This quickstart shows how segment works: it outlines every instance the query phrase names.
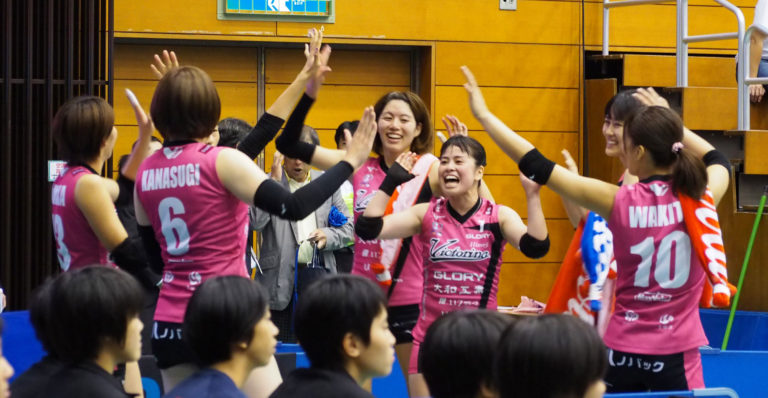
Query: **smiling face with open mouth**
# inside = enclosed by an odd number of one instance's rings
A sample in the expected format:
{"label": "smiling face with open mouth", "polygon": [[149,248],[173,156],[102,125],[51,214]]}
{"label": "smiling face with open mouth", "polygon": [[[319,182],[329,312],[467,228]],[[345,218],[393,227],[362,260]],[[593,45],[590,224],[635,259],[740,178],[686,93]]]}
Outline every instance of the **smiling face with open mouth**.
{"label": "smiling face with open mouth", "polygon": [[404,100],[395,99],[388,102],[384,108],[378,120],[378,133],[382,143],[382,150],[395,154],[399,154],[409,150],[413,141],[421,132],[421,124],[417,123],[413,112],[408,104]]}
{"label": "smiling face with open mouth", "polygon": [[624,122],[622,121],[613,119],[610,115],[606,115],[602,128],[602,132],[606,142],[605,150],[605,154],[610,157],[619,157],[622,155]]}
{"label": "smiling face with open mouth", "polygon": [[440,158],[440,164],[438,170],[441,190],[444,196],[449,197],[462,195],[478,187],[483,175],[484,167],[477,165],[474,158],[457,146],[452,145],[446,148],[443,152]]}

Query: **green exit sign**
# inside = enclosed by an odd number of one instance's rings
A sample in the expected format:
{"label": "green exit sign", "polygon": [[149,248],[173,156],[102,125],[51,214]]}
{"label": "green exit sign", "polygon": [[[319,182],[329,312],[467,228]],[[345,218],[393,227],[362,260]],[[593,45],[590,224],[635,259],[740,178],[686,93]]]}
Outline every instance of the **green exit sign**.
{"label": "green exit sign", "polygon": [[228,19],[284,21],[312,21],[334,23],[334,0],[218,0],[218,19],[224,20]]}

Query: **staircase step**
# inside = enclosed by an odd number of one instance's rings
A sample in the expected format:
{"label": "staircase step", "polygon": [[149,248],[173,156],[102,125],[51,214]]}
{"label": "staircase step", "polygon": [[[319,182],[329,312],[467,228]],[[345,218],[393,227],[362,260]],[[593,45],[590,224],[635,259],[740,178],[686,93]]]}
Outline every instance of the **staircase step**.
{"label": "staircase step", "polygon": [[[624,86],[676,86],[676,56],[627,54],[624,60]],[[690,56],[688,60],[688,85],[696,87],[736,87],[736,65],[734,57],[720,57]]]}
{"label": "staircase step", "polygon": [[737,126],[738,111],[737,106],[737,88],[689,87],[673,87],[666,88],[662,91],[669,100],[672,107],[677,109],[682,116],[685,126],[692,130],[735,130]]}
{"label": "staircase step", "polygon": [[[591,56],[587,59],[591,62],[606,64],[601,68],[606,73],[622,73],[621,86],[639,87],[654,86],[669,87],[676,86],[676,58],[674,54],[666,55],[642,54],[612,54],[607,56],[597,55]],[[690,55],[688,61],[688,85],[696,87],[713,87],[736,88],[736,65],[734,57],[710,56],[700,56]]]}

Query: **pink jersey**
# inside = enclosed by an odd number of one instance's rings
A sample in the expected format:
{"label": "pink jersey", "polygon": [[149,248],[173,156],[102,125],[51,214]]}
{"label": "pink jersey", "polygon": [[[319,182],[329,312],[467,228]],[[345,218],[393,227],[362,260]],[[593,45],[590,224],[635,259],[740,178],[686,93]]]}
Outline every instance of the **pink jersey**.
{"label": "pink jersey", "polygon": [[217,174],[215,163],[221,149],[200,143],[192,143],[183,145],[166,147],[147,158],[141,165],[137,174],[136,187],[137,196],[149,218],[162,251],[164,266],[163,285],[158,299],[155,320],[182,323],[187,303],[196,287],[205,280],[213,276],[226,275],[246,276],[244,259],[248,218],[248,206],[233,195],[224,187]]}
{"label": "pink jersey", "polygon": [[669,182],[654,177],[655,179],[621,187],[616,195],[609,223],[614,239],[614,253],[617,264],[617,274],[615,310],[610,320],[604,338],[606,346],[621,351],[644,354],[663,355],[681,352],[707,344],[699,316],[698,305],[702,292],[705,275],[699,260],[692,248],[683,218],[681,205]]}
{"label": "pink jersey", "polygon": [[[355,243],[353,267],[352,273],[364,276],[376,282],[376,275],[371,269],[371,265],[377,263],[387,264],[394,279],[394,269],[402,263],[402,271],[395,282],[395,287],[388,301],[389,306],[415,305],[419,302],[423,286],[422,257],[419,245],[414,243],[414,238],[363,241],[355,234]],[[355,221],[365,210],[386,176],[386,172],[382,167],[383,158],[373,158],[368,159],[353,177],[354,197],[354,213]],[[400,211],[415,204],[428,201],[431,197],[428,179],[429,169],[438,159],[430,154],[425,154],[420,157],[413,171],[418,176],[398,187],[400,195],[399,200],[393,207],[394,212]]]}
{"label": "pink jersey", "polygon": [[[52,185],[52,215],[53,231],[57,246],[57,255],[61,269],[65,271],[96,264],[112,265],[108,258],[108,253],[94,233],[85,217],[77,205],[75,199],[75,190],[80,177],[91,174],[98,174],[84,166],[68,166],[62,172]],[[111,206],[114,212],[114,205]]]}
{"label": "pink jersey", "polygon": [[431,323],[443,314],[466,308],[479,308],[496,309],[499,277],[503,251],[506,243],[501,234],[498,217],[499,206],[481,198],[477,207],[468,213],[466,220],[449,208],[444,198],[433,198],[423,219],[421,232],[418,238],[423,249],[424,259],[424,287],[419,318],[413,331],[414,341],[420,343]]}

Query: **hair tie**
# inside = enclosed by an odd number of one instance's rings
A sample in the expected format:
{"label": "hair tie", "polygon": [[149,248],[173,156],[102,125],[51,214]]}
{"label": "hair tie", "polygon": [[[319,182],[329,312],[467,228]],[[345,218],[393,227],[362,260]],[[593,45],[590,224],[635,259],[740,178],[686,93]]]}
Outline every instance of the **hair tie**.
{"label": "hair tie", "polygon": [[680,142],[676,142],[672,144],[672,152],[677,153],[681,152],[679,151],[685,146]]}

